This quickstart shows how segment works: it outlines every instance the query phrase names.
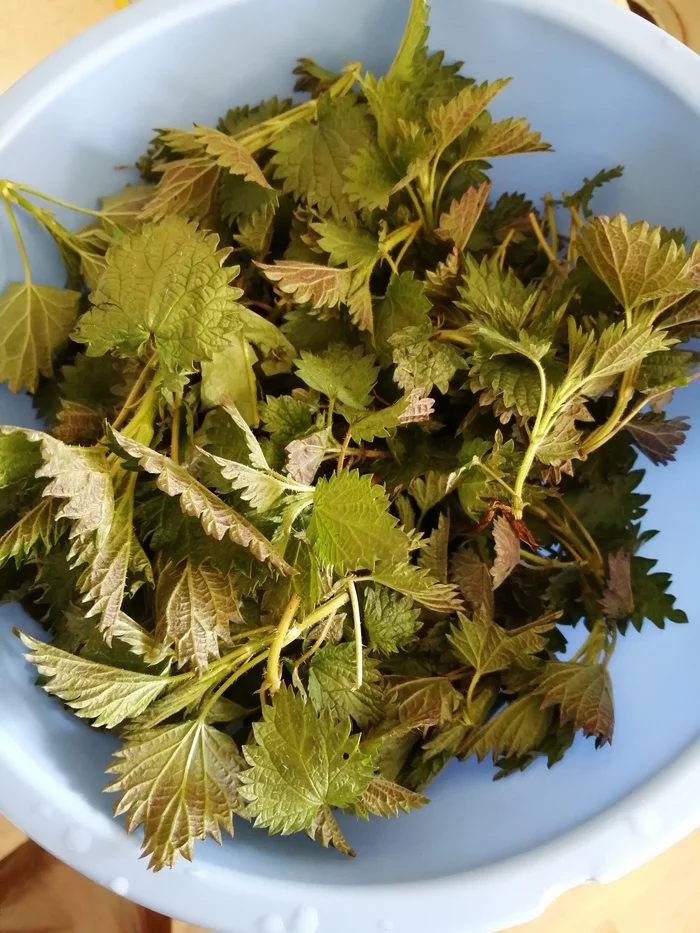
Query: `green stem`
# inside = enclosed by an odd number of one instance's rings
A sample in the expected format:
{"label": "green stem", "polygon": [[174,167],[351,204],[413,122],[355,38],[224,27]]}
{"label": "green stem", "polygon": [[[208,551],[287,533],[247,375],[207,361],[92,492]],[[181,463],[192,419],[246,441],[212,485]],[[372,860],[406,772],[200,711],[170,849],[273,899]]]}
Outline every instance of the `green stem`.
{"label": "green stem", "polygon": [[171,429],[171,434],[170,457],[175,463],[179,463],[179,445],[180,423],[180,416],[182,401],[182,392],[176,392],[174,396],[172,412]]}
{"label": "green stem", "polygon": [[507,483],[498,474],[485,464],[476,456],[474,456],[470,465],[477,466],[488,476],[504,488],[513,499],[516,495],[515,490]]}
{"label": "green stem", "polygon": [[587,455],[607,442],[618,431],[620,422],[624,417],[627,406],[634,394],[634,385],[640,368],[636,366],[625,372],[620,387],[616,403],[612,413],[602,425],[590,434],[582,446],[582,453]]}
{"label": "green stem", "polygon": [[523,512],[523,489],[531,468],[535,459],[538,448],[546,436],[546,431],[543,427],[547,389],[546,375],[542,366],[538,360],[532,359],[532,361],[537,368],[540,382],[540,395],[538,408],[529,444],[517,475],[514,488],[513,505],[513,512],[516,519],[521,519]]}
{"label": "green stem", "polygon": [[231,674],[213,694],[200,713],[198,718],[200,722],[204,723],[211,710],[220,697],[239,679],[252,669],[263,661],[270,654],[270,649],[266,649],[253,657]]}
{"label": "green stem", "polygon": [[339,594],[320,606],[308,615],[304,617],[298,625],[295,625],[289,633],[289,643],[297,638],[306,631],[333,615],[349,601],[350,597],[346,587]]}
{"label": "green stem", "polygon": [[470,682],[466,698],[466,708],[467,714],[472,724],[476,725],[473,704],[475,690],[481,676],[479,671],[475,670],[474,674]]}
{"label": "green stem", "polygon": [[453,164],[446,173],[441,183],[435,203],[435,210],[438,214],[440,209],[446,187],[449,181],[455,172],[466,163],[470,159],[461,159]]}
{"label": "green stem", "polygon": [[549,558],[533,553],[521,548],[520,551],[520,559],[535,565],[537,568],[546,569],[559,569],[563,568],[581,566],[578,561],[563,561],[553,558]]}
{"label": "green stem", "polygon": [[301,602],[301,598],[295,593],[289,600],[280,620],[268,654],[266,681],[270,691],[273,695],[279,691],[281,684],[280,660],[283,647],[293,620]]}
{"label": "green stem", "polygon": [[[13,197],[12,188],[27,194],[66,209],[88,216],[109,222],[115,226],[119,225],[107,213],[100,211],[93,210],[78,206],[38,191],[22,184],[9,183],[10,187],[9,197]],[[26,206],[27,202],[21,206]]]}
{"label": "green stem", "polygon": [[258,428],[260,422],[257,393],[258,391],[257,380],[253,368],[251,357],[252,352],[246,338],[240,337],[246,369],[246,375],[251,405],[251,428]]}
{"label": "green stem", "polygon": [[349,427],[343,439],[339,453],[337,462],[336,475],[340,475],[343,469],[344,464],[348,448],[351,440],[352,432],[352,427]]}
{"label": "green stem", "polygon": [[348,589],[353,617],[355,644],[356,674],[356,688],[358,689],[362,686],[363,680],[363,649],[362,640],[361,619],[359,603],[356,587],[354,581],[348,580]]}
{"label": "green stem", "polygon": [[145,363],[143,368],[133,385],[124,403],[117,416],[111,425],[114,430],[118,430],[127,418],[130,412],[136,403],[150,371],[157,361],[157,354],[155,351]]}
{"label": "green stem", "polygon": [[3,198],[4,203],[10,222],[20,255],[23,267],[26,286],[31,286],[31,274],[27,255],[23,240],[13,211],[8,200]]}
{"label": "green stem", "polygon": [[332,421],[334,413],[336,401],[335,397],[329,397],[329,403],[327,413],[327,427],[330,428],[332,427]]}
{"label": "green stem", "polygon": [[441,342],[447,342],[452,343],[472,349],[474,346],[474,341],[473,337],[463,334],[457,329],[439,329],[434,335],[435,339]]}
{"label": "green stem", "polygon": [[566,273],[559,263],[557,258],[546,239],[539,223],[539,221],[535,213],[531,211],[529,218],[530,225],[541,248],[547,257],[550,263],[562,277],[566,277]]}
{"label": "green stem", "polygon": [[411,183],[406,186],[406,190],[413,204],[422,227],[426,233],[432,233],[432,227],[428,225],[428,222],[425,213],[418,197]]}

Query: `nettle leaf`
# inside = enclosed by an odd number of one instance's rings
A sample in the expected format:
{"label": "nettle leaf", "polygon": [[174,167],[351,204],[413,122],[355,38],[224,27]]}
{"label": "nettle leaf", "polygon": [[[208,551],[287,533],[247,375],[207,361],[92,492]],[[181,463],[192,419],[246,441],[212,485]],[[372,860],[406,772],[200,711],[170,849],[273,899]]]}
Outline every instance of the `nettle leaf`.
{"label": "nettle leaf", "polygon": [[412,678],[406,682],[395,685],[393,689],[398,705],[397,710],[400,722],[412,728],[426,728],[450,722],[462,702],[462,698],[450,681],[443,677],[433,677]]}
{"label": "nettle leaf", "polygon": [[325,848],[332,847],[348,857],[355,857],[356,853],[348,844],[341,831],[330,807],[323,805],[306,829],[307,836]]}
{"label": "nettle leaf", "polygon": [[461,471],[454,471],[447,473],[442,473],[434,471],[430,471],[413,479],[409,485],[409,491],[421,512],[426,513],[458,487],[461,476]]}
{"label": "nettle leaf", "polygon": [[212,160],[206,157],[194,157],[166,162],[155,169],[162,174],[153,197],[144,207],[140,218],[147,221],[160,221],[171,215],[180,215],[188,219],[200,220],[207,216],[211,209],[221,170]]}
{"label": "nettle leaf", "polygon": [[252,368],[258,359],[249,343],[244,339],[236,336],[226,348],[213,354],[211,361],[202,361],[201,366],[201,376],[200,399],[202,407],[212,409],[231,401],[235,404],[248,424],[255,423],[257,407],[257,382]]}
{"label": "nettle leaf", "polygon": [[334,100],[325,94],[319,98],[316,123],[298,121],[285,129],[271,142],[275,153],[271,160],[277,179],[283,180],[283,191],[305,201],[323,214],[331,213],[340,220],[349,219],[353,213],[353,208],[345,192],[344,170],[351,158],[368,144],[371,138],[370,126],[364,107],[358,105],[352,95]]}
{"label": "nettle leaf", "polygon": [[280,447],[284,447],[291,441],[303,436],[311,430],[313,423],[312,410],[308,405],[292,396],[276,396],[267,395],[265,403],[260,404],[260,415],[264,429]]}
{"label": "nettle leaf", "polygon": [[[79,586],[85,602],[93,604],[86,611],[86,617],[99,616],[99,630],[110,645],[121,614],[121,607],[127,592],[127,575],[153,582],[150,564],[142,550],[133,530],[133,480],[117,498],[108,533],[101,543],[91,541],[77,554],[77,562],[87,565],[80,577]],[[132,585],[130,594],[137,588]]]}
{"label": "nettle leaf", "polygon": [[473,161],[484,160],[521,153],[550,151],[552,147],[547,143],[542,141],[540,133],[532,131],[528,122],[522,118],[510,118],[494,123],[489,119],[479,121],[480,125],[474,129],[468,138],[463,156]]}
{"label": "nettle leaf", "polygon": [[461,550],[453,555],[450,562],[450,577],[457,586],[471,609],[478,612],[482,610],[488,618],[493,618],[494,608],[493,583],[488,565],[471,550]]}
{"label": "nettle leaf", "polygon": [[29,282],[22,284],[14,282],[9,284],[0,299],[0,381],[7,382],[12,392],[19,392],[25,389],[32,393],[36,391],[40,376],[53,377],[53,352],[70,337],[77,318],[80,293]]}
{"label": "nettle leaf", "polygon": [[313,483],[317,472],[324,460],[331,456],[338,456],[338,447],[329,428],[325,428],[312,434],[300,439],[292,441],[284,448],[287,455],[286,470],[290,478],[297,483],[303,485],[309,485]]}
{"label": "nettle leaf", "polygon": [[193,518],[198,518],[205,532],[217,540],[227,537],[235,543],[247,549],[259,560],[265,562],[285,576],[295,571],[287,564],[268,539],[246,519],[198,481],[183,467],[175,463],[167,457],[136,441],[112,430],[111,435],[115,443],[127,457],[132,458],[148,473],[156,475],[158,488],[167,495],[179,498],[182,511]]}
{"label": "nettle leaf", "polygon": [[110,529],[114,512],[114,492],[110,470],[104,448],[86,448],[67,446],[57,439],[40,432],[28,432],[29,437],[40,441],[43,464],[36,474],[37,478],[49,478],[42,495],[66,500],[56,513],[56,518],[65,518],[72,522],[69,538],[83,538],[95,532],[98,547],[104,542]]}
{"label": "nettle leaf", "polygon": [[242,176],[246,182],[253,182],[264,188],[271,188],[261,169],[251,154],[238,142],[231,136],[214,129],[196,125],[191,135],[202,145],[209,156],[215,159],[217,164],[232,174]]}
{"label": "nettle leaf", "polygon": [[356,419],[349,416],[351,436],[356,443],[372,441],[376,438],[385,438],[393,435],[398,427],[413,423],[424,423],[429,421],[434,409],[434,400],[423,396],[422,390],[416,389],[386,408],[361,414]]}
{"label": "nettle leaf", "polygon": [[676,450],[684,443],[686,434],[690,428],[690,423],[686,417],[677,417],[667,420],[662,413],[649,412],[634,419],[627,424],[627,429],[632,436],[635,444],[655,465],[664,464],[675,461]]}
{"label": "nettle leaf", "polygon": [[506,518],[501,515],[496,518],[493,524],[493,534],[495,550],[495,560],[491,570],[491,575],[493,579],[493,589],[498,588],[507,578],[519,563],[520,557],[520,539]]}
{"label": "nettle leaf", "polygon": [[378,662],[365,654],[363,660],[363,680],[361,688],[356,686],[357,668],[354,643],[345,643],[337,645],[326,645],[315,654],[310,662],[308,676],[308,690],[310,699],[317,712],[328,709],[337,720],[349,716],[363,729],[381,720],[384,715],[382,677],[378,670]]}
{"label": "nettle leaf", "polygon": [[572,721],[575,728],[581,729],[586,736],[596,735],[609,744],[612,740],[614,723],[614,711],[611,679],[606,666],[599,664],[583,664],[567,662],[551,662],[546,665],[545,672],[540,679],[538,688],[545,695],[542,703],[543,709],[558,704],[561,723]]}
{"label": "nettle leaf", "polygon": [[428,21],[429,13],[429,6],[426,0],[412,0],[408,18],[399,48],[387,74],[387,78],[410,82],[415,79],[420,72],[420,66],[422,62],[422,53],[425,49],[429,33]]}
{"label": "nettle leaf", "polygon": [[127,719],[135,719],[145,710],[165,691],[169,684],[169,677],[145,674],[97,663],[84,659],[20,633],[21,642],[31,651],[25,656],[37,667],[38,673],[47,679],[43,689],[67,703],[79,717],[94,720],[93,726],[112,728]]}
{"label": "nettle leaf", "polygon": [[230,622],[239,619],[240,598],[235,588],[232,575],[222,573],[206,563],[195,565],[189,560],[177,564],[170,562],[160,571],[156,593],[156,638],[165,645],[172,646],[179,668],[190,663],[199,675],[208,670],[210,660],[220,658],[220,644],[231,645]]}
{"label": "nettle leaf", "polygon": [[441,214],[435,233],[439,238],[452,241],[458,250],[464,250],[486,205],[491,187],[489,182],[484,182],[480,186],[468,188],[459,199],[454,199],[448,211]]}
{"label": "nettle leaf", "polygon": [[645,618],[660,628],[664,628],[666,621],[682,624],[689,622],[686,613],[675,607],[675,598],[667,592],[671,582],[671,574],[653,570],[658,562],[654,560],[636,555],[632,557],[631,571],[632,591],[634,595],[635,605],[634,611],[630,616],[631,624],[640,631]]}
{"label": "nettle leaf", "polygon": [[397,520],[389,511],[390,502],[384,489],[381,485],[373,485],[371,475],[362,475],[356,470],[345,470],[340,475],[318,481],[315,491],[312,518],[308,528],[308,535],[321,562],[333,566],[340,573],[362,569],[372,570],[379,561],[400,564],[408,561],[409,539],[398,526]]}
{"label": "nettle leaf", "polygon": [[354,206],[372,211],[377,209],[386,210],[391,196],[395,191],[401,179],[389,158],[377,145],[371,143],[366,147],[359,150],[351,157],[343,173],[345,178],[344,193]]}
{"label": "nettle leaf", "polygon": [[192,861],[194,841],[210,836],[221,843],[221,827],[233,834],[232,811],[240,812],[242,808],[238,786],[244,763],[237,747],[231,738],[209,725],[198,720],[131,733],[125,745],[117,751],[108,772],[118,777],[105,790],[120,793],[114,815],[125,815],[128,833],[143,825],[144,829],[143,854],[150,856],[149,866],[155,870],[173,866],[180,855]]}
{"label": "nettle leaf", "polygon": [[75,339],[88,345],[88,355],[100,356],[111,350],[122,357],[139,356],[149,340],[153,340],[166,375],[191,372],[195,362],[208,359],[228,345],[235,327],[235,314],[242,291],[229,284],[238,272],[237,267],[222,267],[231,250],[218,250],[218,236],[201,231],[181,218],[172,216],[157,224],[143,226],[140,232],[128,234],[108,250],[106,270],[91,298],[94,308],[82,316]]}
{"label": "nettle leaf", "polygon": [[351,266],[372,263],[379,257],[379,243],[373,235],[365,230],[344,225],[332,220],[327,220],[309,225],[319,237],[317,244],[323,251],[329,254],[329,260],[332,266],[346,265]]}
{"label": "nettle leaf", "polygon": [[629,553],[624,551],[620,551],[615,554],[608,555],[608,578],[603,595],[602,605],[606,615],[615,618],[626,618],[634,611],[635,603],[631,582],[631,557]]}
{"label": "nettle leaf", "polygon": [[475,612],[471,618],[458,612],[458,622],[452,626],[448,639],[457,653],[467,665],[474,668],[480,676],[506,669],[519,660],[543,651],[547,643],[547,634],[555,625],[551,620],[540,625],[534,623],[519,629],[509,631],[496,624],[481,610]]}
{"label": "nettle leaf", "polygon": [[270,510],[289,491],[294,491],[297,487],[293,484],[285,481],[283,477],[266,468],[257,468],[213,455],[201,450],[200,455],[206,461],[214,465],[217,473],[230,484],[231,488],[240,492],[241,498],[250,503],[251,507],[260,513]]}
{"label": "nettle leaf", "polygon": [[327,709],[317,714],[312,705],[284,685],[271,702],[263,708],[263,720],[253,725],[254,744],[244,746],[244,753],[250,768],[241,774],[241,796],[248,802],[247,811],[255,820],[255,825],[268,828],[271,833],[287,834],[312,827],[321,809],[327,806],[344,808],[352,806],[361,798],[373,777],[372,759],[359,748],[359,737],[350,735],[350,719],[335,722]]}
{"label": "nettle leaf", "polygon": [[101,414],[77,403],[62,399],[60,403],[60,408],[56,415],[56,422],[52,429],[52,434],[65,444],[86,445],[94,444],[101,437],[104,418]]}
{"label": "nettle leaf", "polygon": [[288,260],[279,260],[272,264],[256,263],[271,282],[275,283],[282,293],[294,295],[295,301],[301,304],[311,302],[313,308],[326,307],[332,308],[347,299],[352,279],[349,269]]}
{"label": "nettle leaf", "polygon": [[383,299],[375,305],[375,338],[378,349],[385,350],[390,349],[390,337],[407,327],[418,327],[427,323],[431,304],[425,294],[424,283],[417,280],[412,272],[405,272],[398,275],[392,275]]}
{"label": "nettle leaf", "polygon": [[388,656],[408,646],[414,641],[421,626],[419,619],[419,610],[414,607],[412,599],[394,593],[383,587],[368,586],[365,591],[363,611],[363,622],[369,638],[369,646],[371,650]]}
{"label": "nettle leaf", "polygon": [[438,613],[449,613],[462,608],[462,603],[454,585],[440,583],[427,570],[408,563],[394,565],[383,561],[378,563],[372,574],[372,581],[407,597],[428,609]]}
{"label": "nettle leaf", "polygon": [[435,386],[443,395],[448,392],[450,382],[458,370],[466,365],[463,358],[456,348],[450,344],[431,340],[432,328],[430,324],[407,327],[394,334],[388,341],[393,348],[393,358],[396,365],[394,378],[398,385],[407,392],[419,388],[427,395]]}
{"label": "nettle leaf", "polygon": [[296,364],[297,375],[311,388],[352,408],[365,409],[371,401],[371,393],[377,378],[377,370],[373,357],[365,354],[361,347],[349,348],[343,345],[335,344],[322,353],[314,354],[303,350]]}
{"label": "nettle leaf", "polygon": [[552,710],[541,708],[542,698],[538,695],[526,695],[513,701],[477,731],[468,744],[467,753],[476,755],[480,762],[490,753],[495,764],[498,758],[525,755],[539,745],[546,735],[552,719]]}
{"label": "nettle leaf", "polygon": [[591,377],[598,379],[605,379],[622,373],[638,364],[647,356],[665,350],[673,341],[668,341],[663,332],[655,331],[646,318],[642,318],[630,327],[625,327],[622,322],[608,327],[601,334],[595,350],[595,355],[591,368]]}
{"label": "nettle leaf", "polygon": [[15,432],[11,430],[0,434],[0,490],[16,483],[34,479],[36,471],[41,465],[42,461],[38,444],[22,432]]}
{"label": "nettle leaf", "polygon": [[430,802],[422,795],[400,785],[382,778],[374,778],[371,782],[358,803],[354,806],[354,812],[359,816],[368,820],[370,815],[380,816],[385,818],[398,817],[400,812],[409,813],[414,809],[418,809]]}
{"label": "nettle leaf", "polygon": [[448,551],[450,535],[450,522],[448,514],[441,513],[438,520],[438,524],[427,539],[423,542],[419,556],[419,566],[428,570],[432,576],[445,585],[448,581]]}
{"label": "nettle leaf", "polygon": [[630,224],[624,216],[619,215],[611,219],[606,217],[592,218],[581,231],[577,243],[580,254],[625,308],[631,311],[648,302],[657,302],[664,309],[695,290],[698,285],[689,277],[690,263],[684,249],[672,240],[662,241],[660,227],[651,227],[645,222]]}
{"label": "nettle leaf", "polygon": [[496,96],[509,84],[511,79],[500,79],[490,84],[486,82],[480,85],[470,84],[462,89],[456,97],[446,103],[433,108],[428,112],[428,118],[437,138],[437,142],[441,149],[445,149],[473,124],[476,119],[489,105]]}
{"label": "nettle leaf", "polygon": [[56,523],[56,514],[58,510],[58,505],[53,499],[43,499],[38,505],[29,511],[21,518],[0,537],[0,568],[13,557],[17,568],[25,561],[39,544],[46,550],[50,549],[54,543],[58,527]]}
{"label": "nettle leaf", "polygon": [[622,177],[624,171],[623,166],[619,165],[609,169],[603,169],[591,178],[584,178],[584,183],[579,189],[570,195],[565,195],[563,201],[564,207],[576,207],[584,217],[588,218],[592,216],[591,202],[597,190],[609,182]]}

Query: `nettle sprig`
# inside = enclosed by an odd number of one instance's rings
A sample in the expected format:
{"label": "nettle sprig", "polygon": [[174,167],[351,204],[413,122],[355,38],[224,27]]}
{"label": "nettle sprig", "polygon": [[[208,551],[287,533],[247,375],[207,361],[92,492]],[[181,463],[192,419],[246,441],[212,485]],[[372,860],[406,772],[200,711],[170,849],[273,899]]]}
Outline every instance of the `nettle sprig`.
{"label": "nettle sprig", "polygon": [[[5,598],[18,600],[46,626],[50,642],[20,635],[45,688],[93,726],[117,731],[123,741],[110,768],[117,813],[144,832],[144,850],[155,870],[193,855],[194,840],[233,831],[234,817],[282,834],[299,832],[353,855],[336,814],[395,816],[427,802],[422,791],[452,758],[492,756],[499,777],[524,769],[539,756],[558,762],[579,731],[601,744],[612,739],[614,715],[609,660],[630,625],[688,621],[667,591],[671,579],[640,551],[655,533],[640,530],[645,509],[635,451],[662,465],[674,459],[689,423],[664,413],[672,392],[697,377],[697,354],[684,347],[700,330],[700,253],[677,231],[592,214],[593,194],[623,170],[602,171],[575,192],[534,204],[520,193],[493,195],[487,173],[494,158],[550,149],[523,119],[493,119],[488,110],[509,82],[476,83],[427,49],[427,4],[414,0],[399,52],[382,78],[353,63],[337,75],[306,58],[294,69],[305,103],[276,99],[230,110],[215,128],[161,129],[138,165],[143,179],[87,210],[14,182],[0,181],[0,196],[16,238],[25,275],[0,297],[0,379],[32,394],[46,429],[0,429],[0,578]],[[66,267],[67,289],[36,283],[17,219],[24,212],[55,240]],[[579,622],[588,631],[568,652],[567,632]],[[70,210],[87,216],[87,227],[65,226]]]}

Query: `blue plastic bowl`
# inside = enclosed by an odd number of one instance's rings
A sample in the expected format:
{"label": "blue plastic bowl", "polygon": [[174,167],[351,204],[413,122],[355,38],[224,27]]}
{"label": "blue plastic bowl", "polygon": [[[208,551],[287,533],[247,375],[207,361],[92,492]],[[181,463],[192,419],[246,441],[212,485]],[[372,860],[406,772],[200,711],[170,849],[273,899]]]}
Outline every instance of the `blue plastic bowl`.
{"label": "blue plastic bowl", "polygon": [[[618,647],[613,667],[618,723],[613,747],[596,752],[591,742],[580,741],[553,771],[538,763],[523,775],[493,784],[491,767],[473,762],[451,767],[431,789],[432,805],[408,817],[342,826],[359,855],[353,862],[301,839],[273,838],[239,823],[235,840],[198,846],[196,863],[153,875],[138,858],[139,846],[110,815],[112,799],[103,793],[105,767],[116,742],[72,717],[38,688],[10,628],[14,625],[38,635],[39,630],[17,606],[2,607],[0,618],[0,809],[15,824],[67,863],[118,892],[165,913],[226,933],[427,933],[486,933],[531,918],[562,890],[588,879],[611,880],[650,857],[700,824],[700,699],[696,532],[700,517],[697,489],[700,431],[696,425],[676,464],[649,470],[645,486],[652,496],[646,525],[662,530],[650,550],[674,576],[674,591],[692,624],[628,635]],[[153,127],[209,123],[230,106],[290,90],[290,71],[298,55],[311,55],[331,69],[358,58],[379,72],[388,65],[403,27],[407,0],[146,0],[99,25],[44,63],[0,99],[0,175],[91,207],[99,194],[120,189],[128,174],[114,166],[131,163],[144,149]],[[511,75],[516,78],[492,108],[499,116],[526,115],[555,147],[556,153],[504,159],[493,172],[495,190],[524,190],[532,196],[576,188],[583,176],[620,162],[628,167],[624,179],[605,189],[595,207],[610,214],[619,211],[700,234],[700,59],[669,37],[603,0],[433,0],[431,42],[481,80]],[[37,280],[60,285],[63,275],[52,244],[26,227]],[[30,401],[1,391],[0,422],[34,424]],[[0,226],[1,279],[18,278],[21,271],[9,230]],[[676,412],[693,416],[700,408],[700,386],[677,394]]]}

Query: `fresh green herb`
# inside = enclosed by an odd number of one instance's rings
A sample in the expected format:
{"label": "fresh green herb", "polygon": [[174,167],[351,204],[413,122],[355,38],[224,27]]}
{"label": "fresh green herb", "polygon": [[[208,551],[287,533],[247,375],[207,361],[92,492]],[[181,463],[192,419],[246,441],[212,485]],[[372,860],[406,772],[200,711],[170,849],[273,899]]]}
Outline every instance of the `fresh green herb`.
{"label": "fresh green herb", "polygon": [[[494,198],[486,174],[494,158],[549,148],[522,118],[494,122],[487,109],[509,82],[476,84],[427,48],[427,3],[413,0],[405,34],[389,73],[379,78],[355,63],[337,75],[307,58],[294,69],[306,103],[273,100],[230,110],[216,128],[162,129],[139,164],[144,182],[107,197],[77,233],[57,222],[50,205],[71,206],[17,182],[0,181],[0,195],[21,252],[25,281],[10,283],[0,301],[0,375],[13,391],[28,390],[47,419],[45,431],[0,428],[0,562],[4,598],[18,599],[47,626],[51,643],[20,635],[47,691],[95,726],[117,730],[124,741],[109,770],[128,829],[144,826],[144,850],[156,870],[193,855],[193,843],[247,819],[273,833],[300,832],[351,855],[333,811],[389,817],[425,804],[422,790],[452,757],[492,757],[499,777],[527,767],[539,755],[558,762],[579,731],[601,744],[612,740],[614,716],[609,660],[627,628],[688,621],[667,590],[671,579],[639,551],[648,540],[635,448],[659,465],[675,459],[689,423],[663,413],[671,392],[697,377],[697,354],[677,346],[700,333],[700,250],[677,232],[593,214],[592,197],[622,169],[602,171],[572,194],[545,197],[539,209],[517,192]],[[34,282],[16,218],[25,211],[54,238],[67,267],[66,290]],[[587,630],[577,651],[567,651],[567,632],[578,623]]]}

